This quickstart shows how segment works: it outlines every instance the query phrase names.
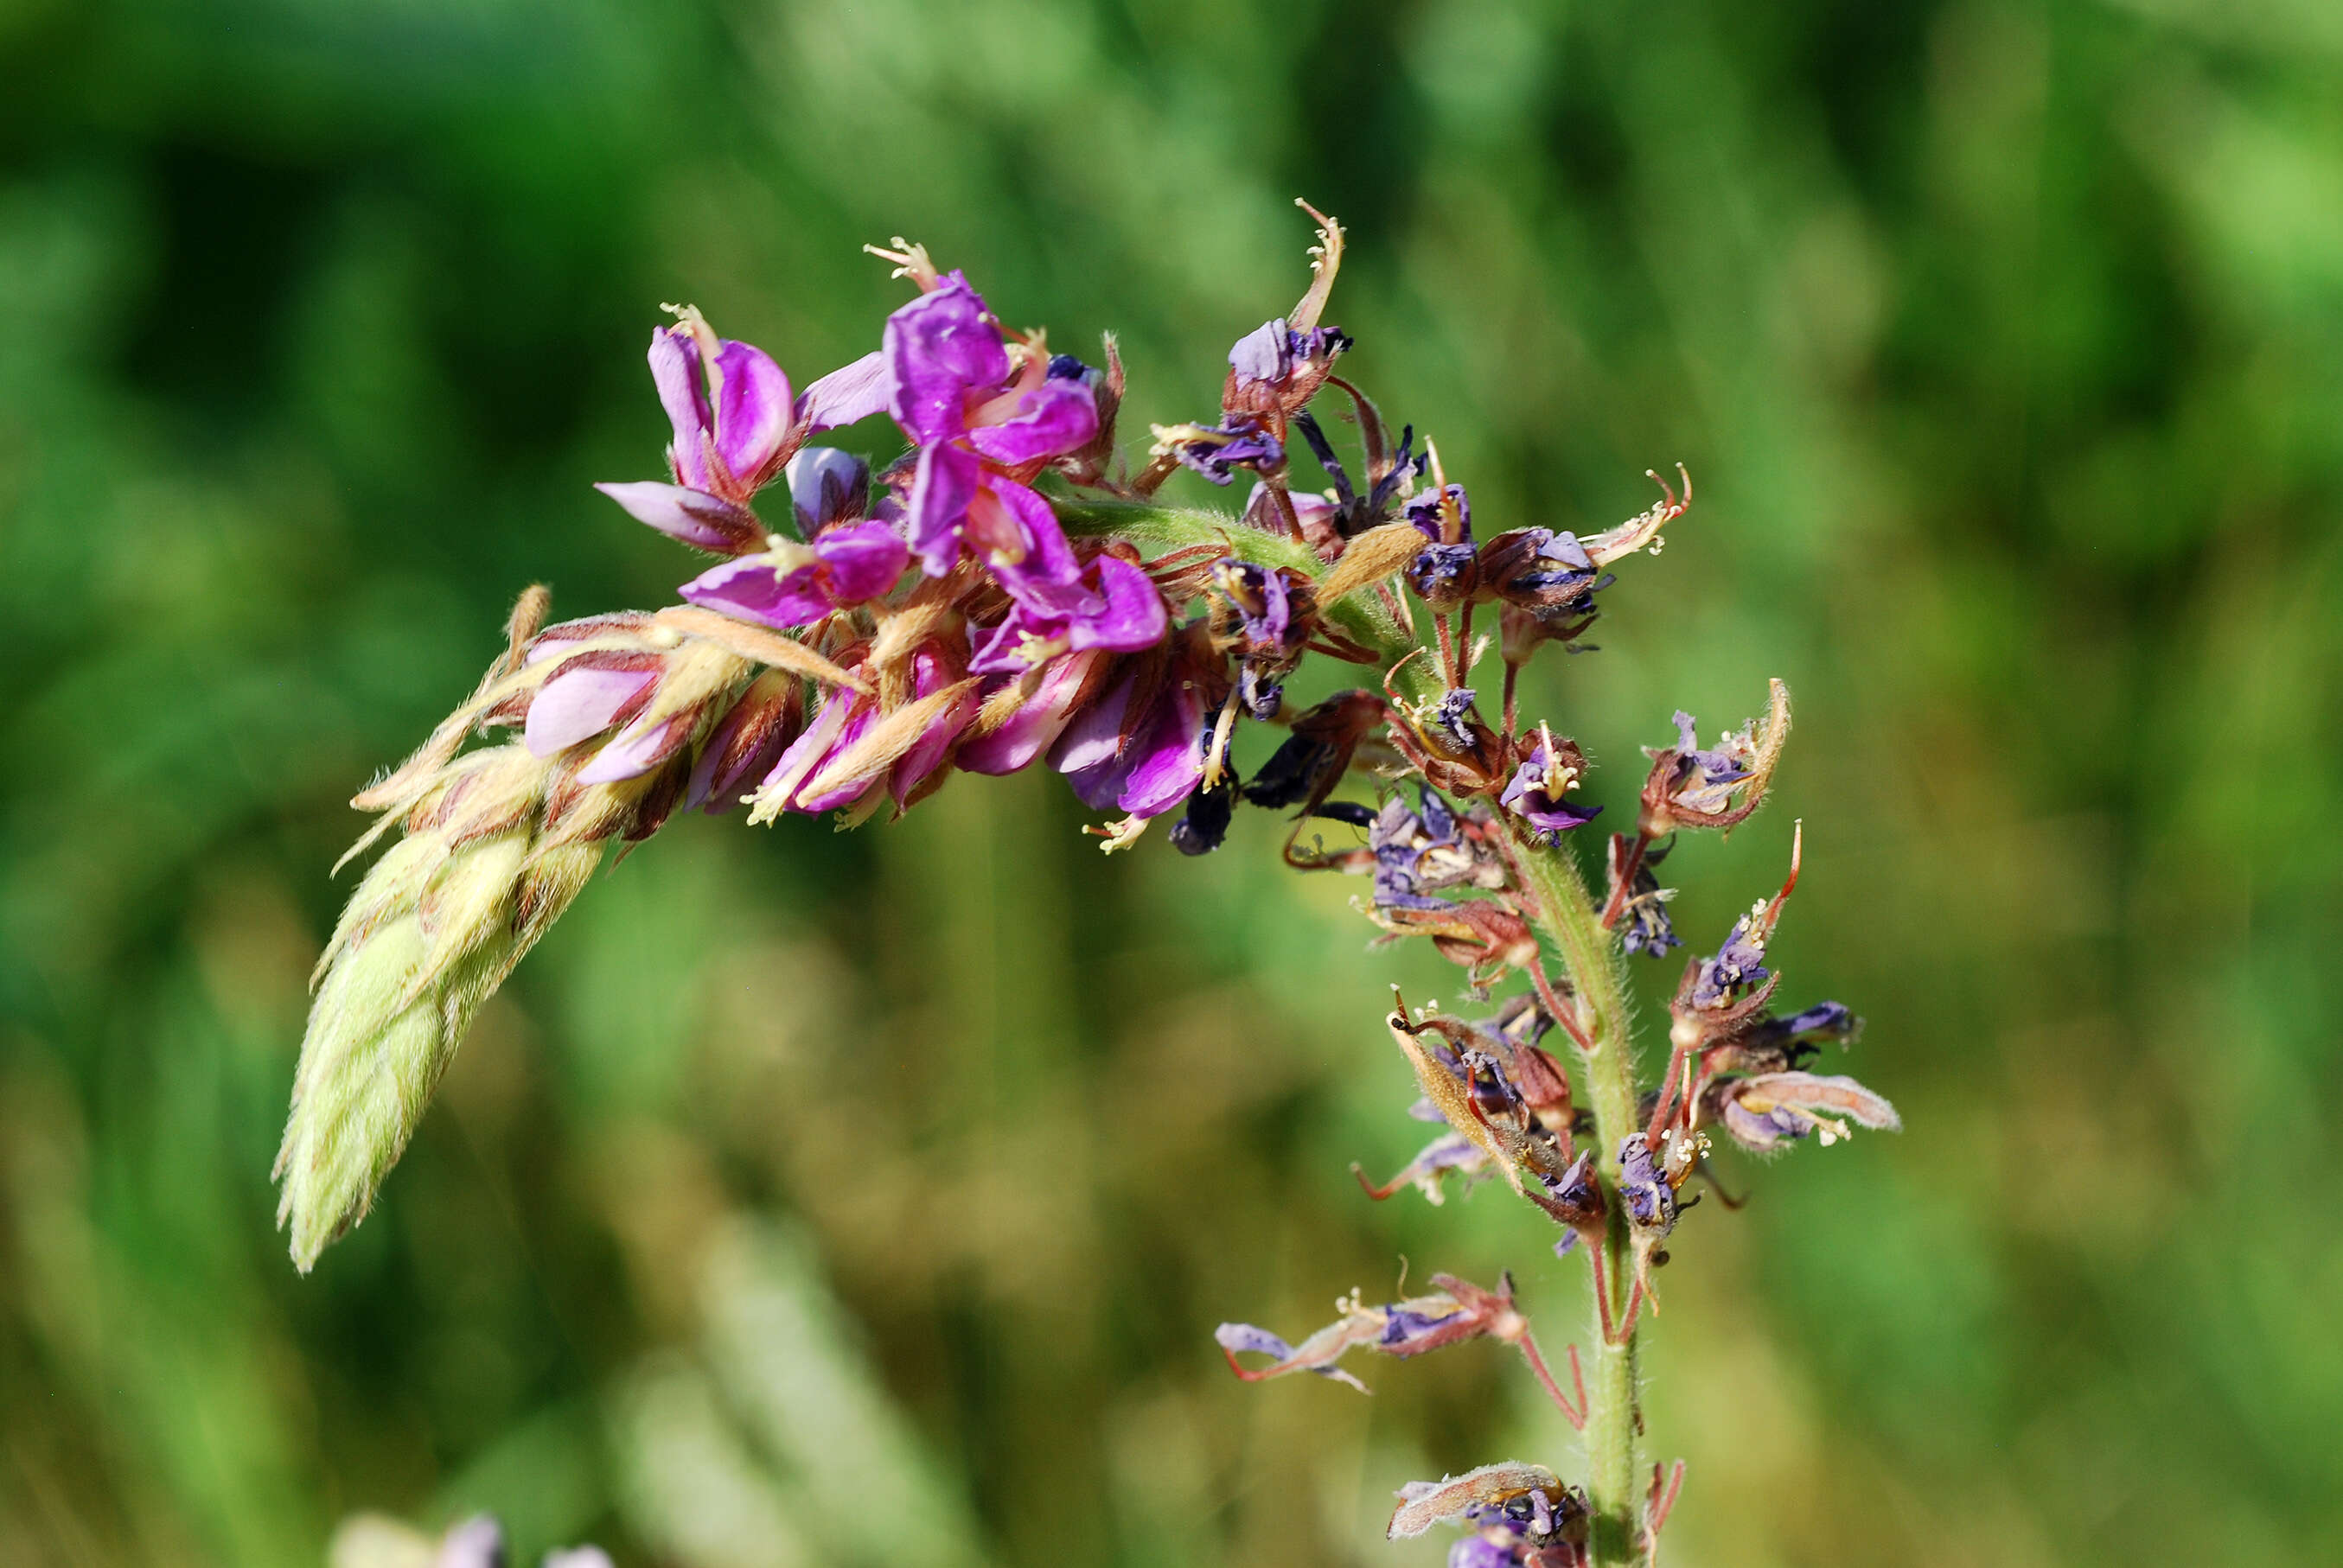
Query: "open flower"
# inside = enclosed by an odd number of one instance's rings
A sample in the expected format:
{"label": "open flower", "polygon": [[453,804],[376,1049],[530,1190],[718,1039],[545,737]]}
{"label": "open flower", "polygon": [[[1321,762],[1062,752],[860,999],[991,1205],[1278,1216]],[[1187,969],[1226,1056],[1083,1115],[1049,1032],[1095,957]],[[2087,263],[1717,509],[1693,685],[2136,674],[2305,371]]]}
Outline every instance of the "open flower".
{"label": "open flower", "polygon": [[805,545],[775,538],[765,553],[739,558],[714,567],[678,590],[686,600],[779,629],[801,627],[821,619],[837,610],[882,597],[896,585],[910,562],[910,553],[894,530],[882,521],[868,520],[834,527]]}
{"label": "open flower", "polygon": [[1095,810],[1119,809],[1130,819],[1148,820],[1184,803],[1195,791],[1204,774],[1208,671],[1182,651],[1170,656],[1134,656],[1128,672],[1071,721],[1051,750],[1050,760],[1068,779],[1078,797]]}
{"label": "open flower", "polygon": [[780,476],[810,434],[865,418],[884,406],[882,369],[874,355],[824,377],[794,400],[789,378],[770,357],[749,344],[719,337],[695,308],[682,307],[676,326],[655,328],[649,357],[654,382],[674,432],[666,454],[672,481],[598,485],[638,520],[697,548],[730,555],[754,550],[766,532],[748,506],[756,492]]}
{"label": "open flower", "polygon": [[907,503],[907,538],[930,576],[940,576],[960,559],[964,543],[994,567],[1014,566],[1040,554],[1061,572],[1071,559],[1049,506],[1026,483],[1051,460],[1083,448],[1099,430],[1098,401],[1078,361],[1067,361],[1068,374],[1053,374],[1053,360],[1032,343],[1009,344],[984,303],[957,270],[888,318],[881,350],[890,376],[890,412],[919,449]]}
{"label": "open flower", "polygon": [[1550,845],[1561,833],[1584,826],[1600,813],[1601,806],[1576,806],[1563,798],[1583,777],[1584,759],[1574,744],[1555,741],[1549,732],[1541,732],[1499,796],[1500,805],[1522,817],[1530,826],[1534,841]]}
{"label": "open flower", "polygon": [[1162,596],[1143,568],[1117,554],[1102,552],[1084,566],[1052,565],[1047,572],[1001,574],[1013,603],[1009,616],[983,635],[970,660],[970,668],[980,673],[1020,672],[1062,654],[1092,650],[1132,652],[1153,647],[1162,639],[1170,621]]}

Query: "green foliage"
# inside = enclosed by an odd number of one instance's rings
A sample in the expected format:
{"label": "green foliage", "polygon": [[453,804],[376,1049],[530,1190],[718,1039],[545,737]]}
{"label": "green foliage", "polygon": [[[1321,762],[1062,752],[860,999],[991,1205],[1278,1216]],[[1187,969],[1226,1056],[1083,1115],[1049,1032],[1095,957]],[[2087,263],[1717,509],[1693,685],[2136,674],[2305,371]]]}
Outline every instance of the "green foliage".
{"label": "green foliage", "polygon": [[689,563],[586,487],[655,473],[663,428],[639,356],[660,300],[690,299],[807,380],[868,347],[899,289],[856,246],[908,234],[1070,351],[1117,330],[1133,377],[1129,428],[1211,412],[1226,344],[1293,299],[1309,197],[1352,229],[1332,310],[1384,411],[1430,432],[1483,523],[1601,528],[1645,506],[1642,470],[1687,461],[1701,494],[1662,559],[1628,562],[1594,641],[1526,698],[1585,744],[1615,818],[1675,707],[1737,722],[1778,673],[1800,699],[1777,811],[1669,860],[1680,930],[1704,950],[1779,875],[1794,812],[1807,823],[1807,875],[1775,946],[1791,999],[1839,995],[1870,1015],[1865,1071],[1910,1131],[1725,1177],[1750,1208],[1701,1207],[1661,1285],[1652,1420],[1693,1462],[1669,1549],[1684,1562],[2301,1563],[2343,1554],[2343,1357],[2333,1342],[2337,912],[2343,447],[2343,32],[2313,1],[1570,7],[1537,0],[1200,5],[1128,0],[429,6],[119,0],[1,15],[0,589],[11,653],[0,711],[0,1561],[37,1564],[317,1563],[343,1514],[506,1517],[520,1558],[592,1537],[627,1563],[870,1563],[890,1518],[931,1558],[1011,1563],[1431,1563],[1440,1548],[1382,1544],[1390,1486],[1509,1452],[1569,1465],[1568,1432],[1497,1353],[1395,1368],[1372,1401],[1319,1386],[1240,1389],[1209,1339],[1222,1316],[1309,1323],[1349,1287],[1519,1264],[1523,1306],[1558,1349],[1581,1286],[1512,1206],[1364,1202],[1345,1171],[1411,1153],[1407,1073],[1380,1031],[1386,981],[1453,993],[1446,969],[1369,950],[1343,879],[1286,873],[1258,813],[1212,859],[1097,855],[1054,779],[960,780],[893,827],[679,821],[591,888],[479,1019],[373,1220],[299,1279],[271,1232],[269,1170],[314,960],[347,889],[322,873],[361,823],[342,804],[469,690],[515,592],[549,576],[563,614],[664,602]]}

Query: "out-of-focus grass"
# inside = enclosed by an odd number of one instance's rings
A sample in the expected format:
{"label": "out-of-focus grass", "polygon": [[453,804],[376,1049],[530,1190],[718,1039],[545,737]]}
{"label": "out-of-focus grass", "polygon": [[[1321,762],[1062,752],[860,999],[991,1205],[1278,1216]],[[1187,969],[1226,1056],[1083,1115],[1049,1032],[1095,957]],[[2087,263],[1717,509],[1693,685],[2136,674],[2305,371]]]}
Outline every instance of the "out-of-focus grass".
{"label": "out-of-focus grass", "polygon": [[890,828],[681,822],[601,881],[490,1009],[374,1217],[305,1282],[283,1261],[266,1180],[351,792],[468,689],[512,593],[545,577],[569,614],[660,600],[689,565],[585,487],[654,471],[660,429],[639,356],[658,301],[689,297],[806,379],[868,347],[899,291],[856,246],[909,233],[1068,349],[1121,332],[1135,425],[1209,411],[1225,345],[1298,291],[1303,193],[1353,226],[1337,308],[1367,386],[1435,437],[1483,524],[1603,525],[1645,504],[1644,467],[1691,464],[1696,513],[1610,593],[1600,652],[1547,671],[1532,703],[1583,739],[1615,815],[1674,706],[1735,721],[1780,673],[1801,701],[1783,809],[1671,860],[1686,938],[1704,945],[1778,875],[1793,813],[1806,819],[1810,869],[1779,945],[1792,997],[1843,996],[1872,1019],[1854,1070],[1898,1101],[1911,1131],[1726,1176],[1755,1202],[1688,1217],[1653,1334],[1652,1437],[1694,1464],[1670,1553],[1680,1563],[2308,1563],[2343,1553],[2337,1187],[2338,477],[2343,477],[2343,27],[2312,0],[1608,8],[1534,4],[458,5],[117,2],[0,15],[0,1562],[48,1564],[307,1563],[345,1513],[504,1514],[524,1554],[591,1534],[628,1563],[1433,1562],[1376,1539],[1390,1487],[1503,1455],[1569,1459],[1569,1435],[1494,1352],[1372,1368],[1377,1395],[1228,1380],[1208,1332],[1224,1316],[1305,1330],[1341,1290],[1511,1264],[1551,1341],[1570,1332],[1582,1288],[1539,1222],[1495,1200],[1367,1206],[1344,1171],[1405,1158],[1407,1078],[1376,1026],[1385,981],[1453,993],[1455,975],[1419,955],[1369,950],[1346,885],[1278,871],[1273,823],[1245,819],[1220,856],[1100,860],[1054,779],[965,780]]}

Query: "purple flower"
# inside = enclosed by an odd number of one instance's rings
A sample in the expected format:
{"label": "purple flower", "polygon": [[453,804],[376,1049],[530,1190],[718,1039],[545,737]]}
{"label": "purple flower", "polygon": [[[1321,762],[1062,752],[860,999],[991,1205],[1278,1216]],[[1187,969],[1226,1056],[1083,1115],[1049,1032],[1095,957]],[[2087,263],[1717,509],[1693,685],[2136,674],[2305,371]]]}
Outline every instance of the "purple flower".
{"label": "purple flower", "polygon": [[1477,552],[1471,543],[1427,545],[1405,568],[1408,580],[1420,598],[1436,608],[1445,608],[1471,596],[1477,574]]}
{"label": "purple flower", "polygon": [[1209,584],[1214,591],[1212,629],[1217,643],[1238,655],[1241,699],[1253,718],[1265,720],[1274,716],[1282,703],[1282,679],[1302,655],[1315,618],[1314,599],[1306,582],[1286,568],[1268,568],[1229,558],[1214,563]]}
{"label": "purple flower", "polygon": [[815,622],[843,608],[879,598],[896,586],[910,559],[902,539],[884,522],[871,520],[845,524],[817,536],[809,546],[779,541],[763,556],[742,558],[716,566],[679,589],[684,599],[740,618],[779,628],[792,628]]}
{"label": "purple flower", "polygon": [[1455,752],[1465,753],[1473,749],[1475,739],[1469,729],[1468,716],[1477,695],[1475,689],[1461,688],[1446,691],[1423,718],[1423,728],[1438,736]]}
{"label": "purple flower", "polygon": [[1352,339],[1338,327],[1312,326],[1298,330],[1288,317],[1267,322],[1237,341],[1228,355],[1229,370],[1222,394],[1223,409],[1231,415],[1247,413],[1279,417],[1299,411],[1322,386],[1336,357],[1352,345]]}
{"label": "purple flower", "polygon": [[1860,1036],[1863,1021],[1844,1004],[1826,1000],[1785,1019],[1765,1015],[1756,1020],[1748,1030],[1734,1038],[1734,1046],[1760,1060],[1775,1058],[1785,1067],[1792,1067],[1820,1051],[1820,1042],[1828,1041],[1846,1047]]}
{"label": "purple flower", "polygon": [[1428,888],[1454,886],[1453,870],[1470,868],[1471,856],[1462,844],[1454,814],[1443,799],[1426,787],[1421,792],[1422,811],[1411,810],[1403,797],[1394,796],[1383,804],[1369,831],[1369,846],[1373,857],[1372,900],[1375,907],[1436,910],[1447,908],[1452,900],[1432,897]]}
{"label": "purple flower", "polygon": [[1156,454],[1172,457],[1215,485],[1229,485],[1238,468],[1251,468],[1265,475],[1280,474],[1286,467],[1285,449],[1275,435],[1252,416],[1237,416],[1221,427],[1184,425],[1154,427]]}
{"label": "purple flower", "polygon": [[1682,828],[1729,829],[1752,816],[1763,801],[1788,732],[1790,714],[1786,687],[1778,679],[1770,682],[1767,716],[1723,735],[1716,749],[1700,749],[1693,716],[1679,710],[1674,716],[1676,743],[1662,749],[1644,749],[1654,761],[1639,796],[1638,831],[1647,839],[1656,839]]}
{"label": "purple flower", "polygon": [[1564,759],[1549,738],[1542,737],[1529,757],[1519,766],[1499,798],[1501,805],[1523,817],[1534,829],[1534,836],[1540,843],[1553,843],[1559,834],[1589,823],[1601,811],[1600,806],[1581,808],[1564,799],[1564,793],[1577,782],[1578,769]]}
{"label": "purple flower", "polygon": [[1073,719],[1081,702],[1094,690],[1095,678],[1108,654],[1092,650],[1052,659],[1037,672],[1024,671],[1024,679],[1001,681],[988,694],[979,723],[981,732],[963,744],[956,757],[957,765],[965,771],[995,776],[1021,770],[1054,744]]}
{"label": "purple flower", "polygon": [[1655,1162],[1644,1134],[1638,1132],[1623,1141],[1620,1151],[1619,1191],[1628,1217],[1636,1230],[1656,1237],[1663,1236],[1674,1226],[1678,1211],[1675,1190]]}
{"label": "purple flower", "polygon": [[1849,1122],[1877,1131],[1900,1131],[1900,1120],[1890,1103],[1850,1077],[1824,1077],[1795,1070],[1732,1080],[1717,1086],[1710,1095],[1709,1111],[1741,1145],[1762,1153],[1815,1133],[1825,1147],[1851,1135]]}
{"label": "purple flower", "polygon": [[1477,562],[1478,588],[1526,613],[1551,634],[1574,638],[1596,614],[1592,596],[1614,579],[1602,571],[1581,541],[1572,533],[1534,528],[1511,531],[1493,538],[1482,549]]}
{"label": "purple flower", "polygon": [[1204,704],[1193,683],[1172,673],[1142,692],[1136,674],[1121,680],[1069,726],[1050,752],[1051,764],[1065,774],[1078,797],[1095,810],[1119,809],[1132,818],[1151,819],[1187,800],[1202,779]]}
{"label": "purple flower", "polygon": [[1711,1009],[1725,1007],[1741,993],[1765,981],[1772,973],[1762,965],[1769,926],[1760,911],[1738,918],[1720,950],[1700,965],[1694,981],[1690,1000],[1695,1008]]}
{"label": "purple flower", "polygon": [[655,328],[649,357],[655,384],[674,431],[668,457],[677,482],[692,489],[741,501],[768,481],[787,458],[782,447],[795,420],[792,390],[779,366],[760,349],[736,340],[718,339],[696,312],[686,312],[677,327]]}
{"label": "purple flower", "polygon": [[890,374],[890,411],[909,437],[921,446],[959,438],[966,433],[970,401],[995,396],[1010,377],[1011,358],[983,302],[960,272],[954,270],[934,288],[890,314],[884,328],[881,351]]}
{"label": "purple flower", "polygon": [[[1674,931],[1666,905],[1674,890],[1661,888],[1654,869],[1667,857],[1673,840],[1652,845],[1637,862],[1621,909],[1622,946],[1627,953],[1644,952],[1656,958],[1683,944]],[[1627,834],[1613,834],[1608,845],[1609,879],[1614,886],[1634,839]]]}
{"label": "purple flower", "polygon": [[958,561],[963,539],[996,568],[1019,565],[1038,555],[1061,571],[1072,560],[1047,503],[1023,482],[1047,462],[1081,448],[1098,433],[1097,399],[1086,378],[1050,375],[1051,363],[1020,344],[1021,369],[980,297],[956,271],[888,318],[882,351],[891,377],[890,412],[920,450],[908,506],[909,539],[930,576],[941,576]]}
{"label": "purple flower", "polygon": [[[1355,1165],[1353,1171],[1370,1196],[1379,1201],[1390,1196],[1403,1185],[1413,1184],[1435,1206],[1445,1200],[1441,1182],[1442,1173],[1453,1170],[1464,1175],[1467,1185],[1489,1173],[1490,1155],[1473,1140],[1452,1131],[1431,1141],[1386,1182],[1379,1186],[1370,1183]],[[1444,1122],[1444,1116],[1427,1100],[1420,1100],[1410,1113],[1429,1112],[1418,1119]]]}
{"label": "purple flower", "polygon": [[718,337],[698,312],[686,307],[675,327],[656,328],[648,356],[654,382],[674,432],[667,454],[672,483],[647,482],[597,485],[639,520],[696,548],[723,554],[746,554],[761,545],[766,533],[747,504],[757,491],[780,475],[809,434],[866,417],[884,406],[886,367],[875,354],[820,379],[793,403],[788,377],[771,357],[751,345]]}
{"label": "purple flower", "polygon": [[1010,614],[978,643],[969,668],[976,673],[1019,673],[1059,654],[1091,650],[1131,652],[1156,646],[1168,629],[1169,617],[1161,594],[1143,568],[1111,552],[1098,556],[1087,568],[1051,566],[1056,573],[1003,569],[999,574],[1013,602]]}

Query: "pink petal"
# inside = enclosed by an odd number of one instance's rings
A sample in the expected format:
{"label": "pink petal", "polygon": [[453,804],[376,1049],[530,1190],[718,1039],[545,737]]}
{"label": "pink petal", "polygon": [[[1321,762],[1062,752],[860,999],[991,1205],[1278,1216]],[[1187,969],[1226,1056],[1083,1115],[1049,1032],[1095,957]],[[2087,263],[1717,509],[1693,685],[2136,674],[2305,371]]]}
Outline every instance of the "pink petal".
{"label": "pink petal", "polygon": [[910,498],[908,536],[910,548],[921,557],[928,576],[941,576],[956,564],[960,555],[960,533],[981,477],[980,463],[973,454],[954,446],[927,446],[920,455]]}
{"label": "pink petal", "polygon": [[1122,810],[1143,819],[1159,815],[1186,801],[1201,780],[1203,768],[1202,704],[1196,691],[1174,675],[1158,698],[1142,733],[1134,735],[1130,752],[1131,765],[1118,801]]}
{"label": "pink petal", "polygon": [[808,565],[782,574],[767,559],[733,560],[718,565],[678,589],[687,601],[782,630],[806,625],[830,614],[835,605],[818,579],[818,568]]}
{"label": "pink petal", "polygon": [[1134,651],[1153,646],[1161,639],[1168,627],[1168,612],[1161,594],[1143,569],[1115,556],[1101,556],[1095,563],[1104,602],[1098,614],[1074,620],[1068,629],[1072,648]]}
{"label": "pink petal", "polygon": [[986,457],[1008,466],[1063,455],[1080,448],[1096,436],[1098,426],[1097,399],[1089,386],[1080,379],[1051,378],[1021,398],[1015,415],[1002,424],[970,429],[969,441]]}
{"label": "pink petal", "polygon": [[695,489],[652,481],[630,483],[603,483],[596,486],[639,521],[693,547],[716,553],[735,554],[759,548],[765,533],[755,515],[745,508]]}
{"label": "pink petal", "polygon": [[658,678],[658,671],[587,668],[558,670],[530,702],[524,728],[524,744],[534,756],[548,757],[600,733],[617,722],[629,706],[647,697]]}
{"label": "pink petal", "polygon": [[895,311],[885,326],[882,348],[890,381],[890,407],[899,424],[916,443],[928,444],[956,437],[963,432],[968,395],[972,391],[991,392],[1009,377],[1009,360],[996,328],[987,320],[983,302],[956,272],[942,286]]}
{"label": "pink petal", "polygon": [[847,426],[887,409],[893,387],[884,354],[877,350],[815,381],[799,398],[795,417],[799,427],[812,432]]}
{"label": "pink petal", "polygon": [[745,485],[758,484],[792,427],[793,393],[785,373],[769,355],[749,344],[723,339],[717,354],[717,368],[720,375],[714,424],[718,452],[732,475]]}
{"label": "pink petal", "polygon": [[883,522],[867,521],[835,528],[816,537],[812,546],[829,568],[830,592],[837,604],[857,603],[880,597],[893,588],[910,563],[910,552],[900,538]]}
{"label": "pink petal", "polygon": [[1103,654],[1088,653],[1061,658],[1051,663],[1034,691],[1012,715],[990,734],[964,743],[956,757],[957,765],[965,771],[998,776],[1021,770],[1059,739],[1073,717],[1073,705]]}
{"label": "pink petal", "polygon": [[689,334],[675,328],[656,327],[648,356],[658,394],[673,427],[674,437],[669,455],[679,479],[689,487],[704,490],[711,487],[705,437],[713,424],[701,383],[699,353]]}

